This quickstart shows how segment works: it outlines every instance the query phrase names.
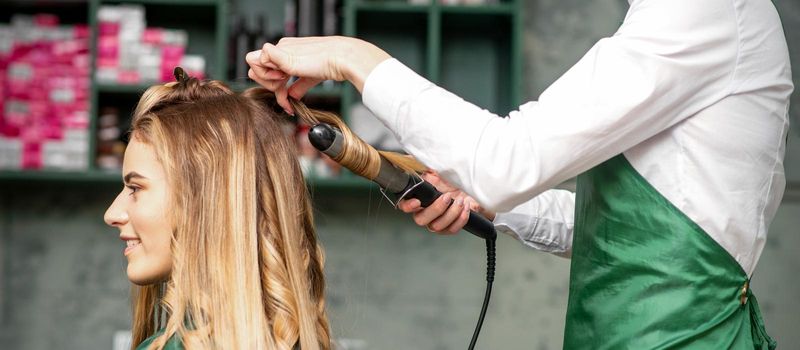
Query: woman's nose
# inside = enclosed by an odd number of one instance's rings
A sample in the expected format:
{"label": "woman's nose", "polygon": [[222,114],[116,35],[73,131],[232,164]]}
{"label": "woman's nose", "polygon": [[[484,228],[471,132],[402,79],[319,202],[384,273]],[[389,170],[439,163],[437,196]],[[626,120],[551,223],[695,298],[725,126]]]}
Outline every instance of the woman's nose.
{"label": "woman's nose", "polygon": [[128,216],[127,211],[124,204],[124,196],[122,191],[115,199],[107,210],[104,215],[104,221],[110,226],[118,227],[127,224],[128,220]]}

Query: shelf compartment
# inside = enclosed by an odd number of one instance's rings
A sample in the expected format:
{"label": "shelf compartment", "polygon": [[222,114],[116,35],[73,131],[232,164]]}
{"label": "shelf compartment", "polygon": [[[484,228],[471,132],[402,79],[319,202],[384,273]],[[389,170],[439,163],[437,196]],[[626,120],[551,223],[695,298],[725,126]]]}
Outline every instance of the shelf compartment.
{"label": "shelf compartment", "polygon": [[356,14],[355,36],[377,45],[415,71],[422,74],[427,73],[427,64],[428,16],[427,12],[422,13],[412,12],[401,12],[395,13],[390,16],[382,15],[376,15],[375,11],[383,10],[363,9]]}
{"label": "shelf compartment", "polygon": [[[101,1],[101,5],[117,5],[124,4],[143,5],[145,13],[145,19],[147,27],[184,30],[188,37],[185,54],[202,55],[206,61],[206,78],[222,79],[225,69],[221,66],[225,63],[220,61],[220,53],[225,51],[218,42],[220,26],[227,26],[221,22],[218,12],[223,10],[213,5],[217,5],[219,1],[214,1],[147,0],[129,1],[107,0],[109,1]],[[101,84],[114,85],[114,82],[100,81]]]}
{"label": "shelf compartment", "polygon": [[23,0],[0,0],[3,2],[0,6],[0,23],[8,24],[12,16],[19,14],[29,15],[42,14],[53,14],[58,16],[60,25],[69,24],[69,25],[80,24],[84,24],[88,25],[89,21],[88,14],[88,0],[37,1]]}
{"label": "shelf compartment", "polygon": [[512,40],[512,18],[501,14],[488,15],[470,12],[442,13],[442,37],[441,44],[440,85],[468,101],[499,115],[505,115],[514,108],[511,88],[513,65],[511,50]]}

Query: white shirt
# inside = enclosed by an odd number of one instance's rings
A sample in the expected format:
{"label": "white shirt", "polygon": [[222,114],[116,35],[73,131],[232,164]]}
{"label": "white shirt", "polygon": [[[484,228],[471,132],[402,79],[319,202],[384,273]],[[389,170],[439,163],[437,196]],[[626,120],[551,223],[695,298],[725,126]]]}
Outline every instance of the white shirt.
{"label": "white shirt", "polygon": [[751,275],[765,243],[767,231],[782,197],[785,184],[783,160],[788,123],[788,100],[793,88],[787,47],[778,14],[770,0],[634,0],[621,26],[613,36],[599,41],[583,58],[541,94],[539,100],[527,103],[503,118],[467,102],[424,79],[393,58],[380,63],[368,76],[363,91],[363,101],[396,135],[405,150],[477,199],[485,207],[499,212],[494,225],[536,249],[570,255],[574,213],[574,195],[566,191],[549,189],[621,153],[652,186],[728,251]]}

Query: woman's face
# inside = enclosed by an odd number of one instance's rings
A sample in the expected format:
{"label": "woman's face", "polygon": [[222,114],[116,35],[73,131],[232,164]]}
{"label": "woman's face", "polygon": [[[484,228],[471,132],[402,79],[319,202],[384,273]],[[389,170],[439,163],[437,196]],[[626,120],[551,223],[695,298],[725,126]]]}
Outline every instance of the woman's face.
{"label": "woman's face", "polygon": [[125,187],[107,210],[104,217],[106,224],[119,228],[120,238],[125,242],[123,255],[128,259],[127,274],[130,281],[138,285],[145,285],[167,280],[172,268],[171,251],[171,240],[174,227],[168,218],[168,207],[170,192],[167,184],[165,172],[152,147],[142,142],[134,135],[125,152],[122,172]]}

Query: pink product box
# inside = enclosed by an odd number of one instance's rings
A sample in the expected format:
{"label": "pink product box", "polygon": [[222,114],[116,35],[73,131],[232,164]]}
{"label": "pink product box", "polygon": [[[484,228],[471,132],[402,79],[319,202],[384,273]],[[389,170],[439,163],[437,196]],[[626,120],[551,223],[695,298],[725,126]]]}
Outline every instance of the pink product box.
{"label": "pink product box", "polygon": [[88,40],[90,38],[91,32],[89,26],[84,24],[78,24],[73,26],[73,37],[77,39],[84,39]]}
{"label": "pink product box", "polygon": [[33,21],[34,25],[38,27],[53,28],[57,27],[59,24],[59,19],[56,15],[48,14],[38,14],[33,17]]}
{"label": "pink product box", "polygon": [[119,57],[119,41],[117,36],[101,36],[100,37],[97,43],[97,63],[98,67],[116,67]]}
{"label": "pink product box", "polygon": [[71,61],[73,56],[80,55],[89,55],[89,44],[88,40],[82,39],[71,39],[69,40],[60,41],[52,43],[51,52],[54,60],[61,61],[67,63]]}
{"label": "pink product box", "polygon": [[155,45],[159,45],[163,44],[163,30],[160,28],[154,28],[146,28],[145,29],[142,35],[142,43],[150,44]]}
{"label": "pink product box", "polygon": [[90,121],[88,109],[88,105],[86,106],[82,106],[82,108],[75,108],[71,110],[68,114],[64,115],[61,121],[63,126],[66,128],[78,130],[88,130]]}
{"label": "pink product box", "polygon": [[41,143],[27,143],[23,143],[22,152],[21,168],[25,169],[40,169],[42,166],[41,147]]}
{"label": "pink product box", "polygon": [[115,37],[118,35],[120,27],[120,23],[115,21],[100,21],[98,24],[98,32],[100,37]]}
{"label": "pink product box", "polygon": [[121,69],[117,71],[117,82],[121,84],[138,84],[141,80],[138,72],[134,70],[127,70]]}

